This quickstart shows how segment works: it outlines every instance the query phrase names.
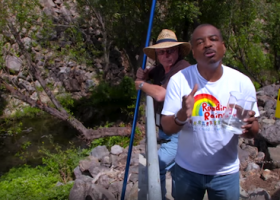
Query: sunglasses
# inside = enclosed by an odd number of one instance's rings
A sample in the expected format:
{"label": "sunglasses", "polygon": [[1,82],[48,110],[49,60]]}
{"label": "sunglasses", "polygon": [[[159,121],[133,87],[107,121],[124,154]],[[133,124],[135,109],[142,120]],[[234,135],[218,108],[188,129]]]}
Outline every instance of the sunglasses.
{"label": "sunglasses", "polygon": [[155,50],[157,55],[164,55],[165,53],[169,55],[174,53],[177,49],[178,48],[168,48],[170,49],[162,50]]}

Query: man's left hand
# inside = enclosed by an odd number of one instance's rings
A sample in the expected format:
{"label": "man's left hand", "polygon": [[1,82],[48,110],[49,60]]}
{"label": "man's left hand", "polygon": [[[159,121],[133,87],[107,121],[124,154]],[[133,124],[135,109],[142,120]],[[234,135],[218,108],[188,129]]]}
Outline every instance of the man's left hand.
{"label": "man's left hand", "polygon": [[248,117],[243,120],[246,124],[242,126],[243,131],[242,134],[243,135],[247,135],[245,134],[251,133],[253,125],[254,122],[257,121],[258,121],[256,117],[255,116],[255,112],[253,111],[249,111],[248,113]]}

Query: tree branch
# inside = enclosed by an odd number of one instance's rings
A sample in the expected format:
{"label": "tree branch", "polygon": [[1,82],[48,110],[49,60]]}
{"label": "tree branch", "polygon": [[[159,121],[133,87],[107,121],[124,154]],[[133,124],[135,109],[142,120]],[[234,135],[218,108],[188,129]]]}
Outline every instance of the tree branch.
{"label": "tree branch", "polygon": [[19,33],[17,32],[15,27],[10,23],[8,26],[11,31],[11,32],[15,39],[17,44],[19,45],[20,52],[25,56],[27,63],[27,65],[29,69],[31,72],[39,82],[46,93],[57,109],[64,113],[68,113],[67,112],[56,99],[53,94],[46,85],[46,84],[43,78],[41,77],[39,72],[36,67],[32,62],[31,56],[25,48],[24,45],[21,40],[20,37]]}

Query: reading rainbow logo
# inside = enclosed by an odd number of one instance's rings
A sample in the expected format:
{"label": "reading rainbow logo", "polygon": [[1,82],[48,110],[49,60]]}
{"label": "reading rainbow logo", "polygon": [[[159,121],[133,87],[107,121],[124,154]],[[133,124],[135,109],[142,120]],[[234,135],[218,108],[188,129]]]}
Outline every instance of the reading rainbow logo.
{"label": "reading rainbow logo", "polygon": [[199,94],[194,97],[195,101],[193,110],[192,115],[193,116],[203,116],[203,109],[202,105],[203,103],[207,103],[207,105],[212,107],[216,107],[219,102],[215,97],[209,94]]}

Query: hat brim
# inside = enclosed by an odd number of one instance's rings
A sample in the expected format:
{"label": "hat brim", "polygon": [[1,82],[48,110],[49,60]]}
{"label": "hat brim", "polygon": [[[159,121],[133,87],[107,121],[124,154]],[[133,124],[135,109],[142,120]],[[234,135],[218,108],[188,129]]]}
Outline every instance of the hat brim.
{"label": "hat brim", "polygon": [[185,56],[189,54],[191,49],[191,47],[190,43],[186,42],[163,42],[158,44],[152,45],[143,49],[144,53],[150,58],[154,60],[156,59],[156,56],[155,49],[168,48],[176,46],[180,46],[180,55]]}

